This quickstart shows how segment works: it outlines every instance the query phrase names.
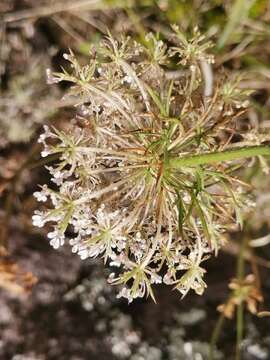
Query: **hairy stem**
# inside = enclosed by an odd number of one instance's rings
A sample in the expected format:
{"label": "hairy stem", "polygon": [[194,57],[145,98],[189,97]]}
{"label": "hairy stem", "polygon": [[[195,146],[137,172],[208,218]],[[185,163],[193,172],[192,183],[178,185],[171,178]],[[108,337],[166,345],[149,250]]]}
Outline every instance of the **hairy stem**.
{"label": "hairy stem", "polygon": [[259,145],[257,146],[243,147],[231,149],[226,150],[218,152],[212,152],[201,154],[182,156],[184,157],[173,157],[169,160],[168,167],[175,168],[180,168],[186,166],[195,166],[214,163],[219,162],[235,160],[243,158],[256,156],[261,155],[266,155],[270,156],[270,145]]}

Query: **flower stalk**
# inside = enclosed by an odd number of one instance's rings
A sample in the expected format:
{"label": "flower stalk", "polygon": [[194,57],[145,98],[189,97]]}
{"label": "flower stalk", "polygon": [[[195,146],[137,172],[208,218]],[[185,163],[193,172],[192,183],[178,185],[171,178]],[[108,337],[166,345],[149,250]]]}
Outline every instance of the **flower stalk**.
{"label": "flower stalk", "polygon": [[235,148],[222,151],[211,152],[207,153],[192,155],[193,156],[188,155],[181,157],[172,157],[168,163],[168,167],[173,168],[178,168],[190,166],[195,166],[216,163],[220,162],[238,160],[244,158],[258,156],[270,156],[270,145],[257,145],[259,146],[254,146]]}

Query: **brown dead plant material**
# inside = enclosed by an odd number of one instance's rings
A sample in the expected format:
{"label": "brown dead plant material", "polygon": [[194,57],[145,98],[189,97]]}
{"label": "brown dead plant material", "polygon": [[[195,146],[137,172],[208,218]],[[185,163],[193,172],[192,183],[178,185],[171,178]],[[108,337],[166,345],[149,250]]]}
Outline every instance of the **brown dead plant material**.
{"label": "brown dead plant material", "polygon": [[25,295],[29,293],[34,285],[37,281],[37,278],[30,272],[26,272],[21,269],[18,264],[5,260],[0,260],[0,287],[17,296]]}

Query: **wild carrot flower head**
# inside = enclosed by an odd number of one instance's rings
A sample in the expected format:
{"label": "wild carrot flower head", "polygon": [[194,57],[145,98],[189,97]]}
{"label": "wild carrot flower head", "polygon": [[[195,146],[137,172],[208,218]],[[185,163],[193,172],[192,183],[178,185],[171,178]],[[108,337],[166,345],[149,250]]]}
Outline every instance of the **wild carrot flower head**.
{"label": "wild carrot flower head", "polygon": [[[232,161],[218,162],[215,156],[220,153],[232,154],[242,144],[233,139],[241,104],[232,102],[233,115],[227,116],[224,110],[226,103],[222,87],[217,87],[210,102],[205,102],[202,96],[203,79],[200,71],[194,72],[190,66],[201,66],[195,59],[213,61],[207,53],[209,46],[202,45],[204,38],[197,35],[189,41],[181,37],[179,31],[175,29],[175,35],[179,44],[172,49],[152,34],[146,38],[148,46],[139,44],[129,38],[118,40],[108,36],[99,47],[90,52],[88,63],[82,66],[72,52],[64,56],[72,70],[50,75],[50,82],[68,81],[72,85],[67,95],[76,102],[77,115],[75,121],[65,130],[45,127],[40,139],[44,146],[42,157],[58,153],[58,161],[48,169],[58,190],[43,186],[40,192],[34,193],[38,200],[47,201],[48,207],[43,211],[37,211],[33,217],[34,225],[41,226],[48,222],[53,228],[48,235],[52,246],[56,248],[63,245],[67,238],[73,252],[78,254],[83,259],[100,256],[113,269],[108,282],[125,285],[119,295],[131,301],[135,298],[150,295],[154,298],[152,284],[163,282],[178,290],[184,295],[191,289],[201,295],[206,286],[203,279],[205,271],[199,264],[222,246],[222,234],[235,221],[240,223],[239,209],[247,204],[242,195],[245,184],[236,177],[235,172],[243,163],[232,156]],[[177,55],[182,71],[178,78],[171,80],[168,73],[175,63]]]}

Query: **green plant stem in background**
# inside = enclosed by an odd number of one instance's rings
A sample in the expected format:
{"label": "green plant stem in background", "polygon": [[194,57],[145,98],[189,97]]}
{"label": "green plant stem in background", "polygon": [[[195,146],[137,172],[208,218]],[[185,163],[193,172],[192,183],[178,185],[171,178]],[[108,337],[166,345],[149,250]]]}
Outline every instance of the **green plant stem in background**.
{"label": "green plant stem in background", "polygon": [[[241,344],[243,339],[244,329],[244,309],[243,302],[240,302],[237,307],[236,314],[236,345],[235,360],[241,360]],[[244,235],[242,240],[240,249],[237,261],[236,275],[238,282],[242,282],[244,280],[245,272],[245,259],[244,257],[248,243],[248,237]],[[208,360],[214,360],[214,355],[215,347],[219,338],[222,329],[224,324],[225,318],[224,313],[221,313],[217,321],[215,326],[211,337],[209,351],[209,355]]]}
{"label": "green plant stem in background", "polygon": [[185,166],[195,166],[214,163],[218,162],[229,161],[235,160],[243,158],[256,156],[261,155],[266,155],[270,156],[270,145],[259,145],[255,146],[236,148],[222,151],[212,152],[201,154],[197,154],[193,156],[174,157],[169,160],[168,167],[175,168],[179,168]]}
{"label": "green plant stem in background", "polygon": [[214,360],[214,355],[215,347],[220,335],[222,328],[224,324],[225,317],[223,313],[221,313],[217,321],[211,337],[209,351],[209,356],[208,360]]}
{"label": "green plant stem in background", "polygon": [[236,322],[237,320],[236,327],[237,332],[236,339],[236,350],[235,359],[237,360],[241,360],[241,344],[243,339],[244,325],[244,309],[242,301],[237,307],[237,312],[236,317],[237,315]]}
{"label": "green plant stem in background", "polygon": [[[241,344],[243,339],[244,331],[244,308],[242,300],[238,305],[237,307],[236,322],[236,348],[235,359],[237,360],[241,360]],[[243,237],[239,254],[237,264],[237,279],[240,284],[244,279],[245,273],[245,259],[244,257],[247,245],[248,245],[248,238],[244,233]]]}
{"label": "green plant stem in background", "polygon": [[236,0],[230,10],[230,13],[228,21],[220,37],[217,45],[217,49],[220,50],[224,47],[229,40],[232,34],[236,31],[242,20],[248,17],[249,10],[250,8],[253,4],[255,0]]}
{"label": "green plant stem in background", "polygon": [[[134,10],[133,8],[129,6],[126,6],[125,9],[126,12],[133,25],[137,32],[138,33],[140,42],[146,46],[148,46],[148,42],[145,40],[146,34],[145,30],[141,22],[141,20],[139,16]],[[128,5],[128,1],[127,4]]]}

